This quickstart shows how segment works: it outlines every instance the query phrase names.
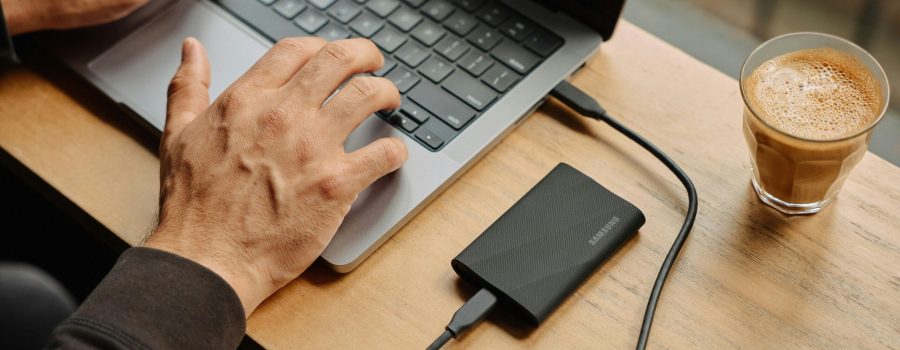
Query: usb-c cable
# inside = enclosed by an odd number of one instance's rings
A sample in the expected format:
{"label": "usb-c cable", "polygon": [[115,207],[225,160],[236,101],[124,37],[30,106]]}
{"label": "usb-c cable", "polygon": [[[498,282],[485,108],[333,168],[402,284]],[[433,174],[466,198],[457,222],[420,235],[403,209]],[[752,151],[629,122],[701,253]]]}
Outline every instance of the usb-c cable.
{"label": "usb-c cable", "polygon": [[646,348],[654,315],[661,291],[677,257],[691,230],[697,214],[698,202],[696,189],[687,174],[670,158],[652,143],[609,116],[597,101],[567,81],[563,81],[551,91],[551,95],[559,100],[580,114],[606,123],[644,148],[658,159],[671,171],[675,174],[686,190],[688,195],[688,206],[684,222],[673,244],[663,262],[650,294],[638,339],[637,348],[642,350]]}
{"label": "usb-c cable", "polygon": [[456,338],[467,330],[481,321],[494,306],[497,301],[497,297],[487,289],[482,289],[473,296],[461,307],[456,312],[440,337],[435,340],[427,349],[430,350],[439,350],[450,338]]}

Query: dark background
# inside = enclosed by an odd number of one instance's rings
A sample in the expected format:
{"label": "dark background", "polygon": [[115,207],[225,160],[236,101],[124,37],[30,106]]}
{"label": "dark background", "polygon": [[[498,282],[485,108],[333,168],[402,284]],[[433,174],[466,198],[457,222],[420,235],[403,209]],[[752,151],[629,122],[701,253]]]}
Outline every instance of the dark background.
{"label": "dark background", "polygon": [[19,177],[11,172],[5,165],[0,168],[0,224],[0,261],[26,262],[41,268],[49,273],[62,283],[79,302],[89,294],[113,265],[118,255],[117,251],[91,236],[87,231],[42,197]]}
{"label": "dark background", "polygon": [[[11,169],[21,170],[16,162],[0,149],[0,224],[0,262],[25,262],[43,269],[59,281],[79,303],[84,300],[114,265],[122,249],[106,243],[64,213],[60,208],[49,201],[38,190],[47,191],[46,185],[26,182],[22,180],[30,177],[21,173],[14,173]],[[255,341],[245,336],[238,349],[247,350],[263,349]]]}

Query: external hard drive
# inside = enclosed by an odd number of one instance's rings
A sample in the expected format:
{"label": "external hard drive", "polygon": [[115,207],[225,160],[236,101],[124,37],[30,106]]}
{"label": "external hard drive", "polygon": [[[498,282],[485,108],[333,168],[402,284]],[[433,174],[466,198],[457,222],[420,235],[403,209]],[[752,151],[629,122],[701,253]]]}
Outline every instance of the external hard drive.
{"label": "external hard drive", "polygon": [[544,320],[588,277],[636,232],[646,222],[643,213],[633,205],[567,164],[559,164],[452,261],[452,267],[465,280],[475,286],[488,289],[497,296],[501,304],[507,304],[536,326]]}

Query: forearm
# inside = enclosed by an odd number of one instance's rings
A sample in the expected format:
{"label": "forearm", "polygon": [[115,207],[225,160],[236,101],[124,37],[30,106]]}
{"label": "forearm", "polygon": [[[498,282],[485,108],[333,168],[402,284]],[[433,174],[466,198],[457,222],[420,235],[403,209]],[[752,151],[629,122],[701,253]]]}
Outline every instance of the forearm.
{"label": "forearm", "polygon": [[67,0],[0,0],[0,4],[6,12],[6,18],[10,33],[14,35],[49,29],[69,29],[101,24],[110,22],[125,16],[149,1],[150,0],[81,0],[77,1]]}
{"label": "forearm", "polygon": [[16,35],[29,32],[34,31],[39,29],[39,15],[32,15],[32,8],[39,2],[32,1],[10,0],[0,0],[3,10],[10,35]]}
{"label": "forearm", "polygon": [[19,62],[15,52],[11,38],[12,34],[8,27],[8,20],[5,2],[1,2],[0,5],[0,27],[0,66]]}
{"label": "forearm", "polygon": [[245,331],[245,316],[240,300],[228,284],[213,272],[191,261],[166,252],[148,248],[131,248],[123,254],[113,269],[93,292],[75,314],[61,324],[53,333],[48,348],[161,349],[233,349],[237,347]]}

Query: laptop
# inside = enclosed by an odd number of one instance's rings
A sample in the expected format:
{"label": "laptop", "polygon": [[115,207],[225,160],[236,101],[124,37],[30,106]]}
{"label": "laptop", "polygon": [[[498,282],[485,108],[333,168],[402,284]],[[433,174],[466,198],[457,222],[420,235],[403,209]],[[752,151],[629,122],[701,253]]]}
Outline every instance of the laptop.
{"label": "laptop", "polygon": [[381,112],[365,121],[351,135],[344,146],[349,153],[380,137],[393,136],[405,141],[410,153],[406,165],[361,193],[334,238],[321,257],[338,272],[350,272],[543,102],[546,95],[555,85],[575,72],[611,35],[623,7],[623,0],[153,0],[144,8],[116,23],[72,32],[47,33],[39,38],[40,43],[153,132],[160,133],[165,122],[166,86],[178,66],[183,37],[194,36],[206,45],[212,65],[211,97],[215,98],[282,37],[317,35],[329,40],[357,37],[369,38],[384,52],[385,67],[371,74],[393,80],[402,95],[402,106],[394,112]]}

